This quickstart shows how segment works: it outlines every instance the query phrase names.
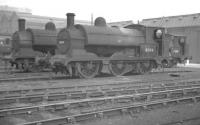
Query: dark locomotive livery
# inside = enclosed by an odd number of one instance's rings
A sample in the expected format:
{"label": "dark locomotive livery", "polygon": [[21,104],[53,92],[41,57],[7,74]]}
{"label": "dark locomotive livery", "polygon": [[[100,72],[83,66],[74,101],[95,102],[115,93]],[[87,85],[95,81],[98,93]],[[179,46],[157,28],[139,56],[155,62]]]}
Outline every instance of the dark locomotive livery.
{"label": "dark locomotive livery", "polygon": [[[133,72],[142,73],[147,72],[154,68],[158,67],[159,65],[164,66],[169,66],[169,62],[173,62],[174,59],[180,62],[186,58],[184,53],[185,47],[185,38],[180,41],[175,40],[174,37],[171,39],[173,46],[171,46],[169,41],[165,43],[166,36],[164,28],[152,27],[147,27],[140,25],[135,25],[124,28],[108,27],[104,18],[96,18],[94,26],[82,25],[79,24],[75,25],[74,22],[74,13],[67,13],[67,27],[63,29],[58,33],[57,38],[57,48],[58,46],[57,54],[51,58],[51,62],[53,66],[53,70],[56,72],[60,72],[74,76],[78,76],[86,78],[90,78],[94,77],[100,73],[104,67],[105,68],[109,69],[110,73],[116,76],[120,76],[126,74],[124,73]],[[169,34],[169,39],[172,38]],[[169,44],[168,46],[165,45]]]}
{"label": "dark locomotive livery", "polygon": [[41,70],[50,66],[49,60],[50,56],[55,54],[56,44],[56,38],[57,32],[54,23],[50,22],[49,22],[45,25],[45,29],[30,29],[32,28],[25,29],[25,23],[26,23],[24,19],[19,19],[19,27],[18,31],[13,34],[12,37],[12,49],[10,59],[11,57],[11,61],[10,61],[12,65],[16,65],[16,69],[17,67],[23,71],[34,71]]}

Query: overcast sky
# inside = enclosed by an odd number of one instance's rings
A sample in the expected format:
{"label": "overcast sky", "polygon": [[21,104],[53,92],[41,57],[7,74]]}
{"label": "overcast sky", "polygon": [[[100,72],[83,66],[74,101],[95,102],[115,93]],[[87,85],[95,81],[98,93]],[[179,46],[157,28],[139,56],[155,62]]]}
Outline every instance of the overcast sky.
{"label": "overcast sky", "polygon": [[112,22],[121,21],[132,20],[137,23],[137,20],[141,20],[147,18],[153,18],[167,16],[179,15],[196,13],[200,13],[200,1],[196,0],[140,0],[0,0],[0,5],[5,5],[17,7],[28,8],[32,10],[32,14],[37,15],[56,17],[60,17],[65,18],[65,14],[68,12],[72,12],[76,14],[76,19],[83,20],[91,20],[91,16],[92,12],[95,18],[99,16],[106,18],[107,22]]}

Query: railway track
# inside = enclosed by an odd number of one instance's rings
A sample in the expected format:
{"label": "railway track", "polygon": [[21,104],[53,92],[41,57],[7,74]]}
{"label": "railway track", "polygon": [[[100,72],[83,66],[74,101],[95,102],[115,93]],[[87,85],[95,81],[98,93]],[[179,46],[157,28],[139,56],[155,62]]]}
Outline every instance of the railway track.
{"label": "railway track", "polygon": [[[154,91],[130,94],[120,95],[107,96],[91,98],[87,98],[78,100],[73,100],[57,102],[52,104],[45,104],[33,106],[29,106],[20,108],[14,108],[10,109],[0,110],[0,116],[4,117],[7,116],[24,114],[28,114],[30,115],[35,113],[33,112],[37,112],[50,111],[55,113],[58,110],[73,109],[79,107],[86,107],[84,111],[81,109],[80,113],[77,114],[77,113],[60,117],[55,119],[40,120],[32,122],[26,123],[24,124],[27,125],[52,125],[63,124],[75,122],[79,122],[83,120],[92,119],[90,118],[95,119],[101,117],[110,113],[116,112],[120,113],[133,111],[131,110],[140,108],[147,109],[150,107],[157,105],[162,105],[164,106],[172,102],[179,103],[184,101],[199,102],[200,100],[200,87],[195,87],[191,85],[186,85],[188,86],[183,86],[180,88],[174,87],[176,86],[171,87],[171,89],[167,90],[162,90],[154,92]],[[102,107],[100,106],[105,105]],[[140,90],[142,89],[137,89]]]}
{"label": "railway track", "polygon": [[[108,117],[114,115],[124,115],[128,114],[129,115],[139,112],[147,110],[152,109],[153,106],[158,105],[166,106],[169,104],[174,102],[178,104],[179,103],[181,102],[190,100],[192,102],[197,102],[193,100],[198,100],[199,103],[200,96],[196,96],[194,97],[190,97],[178,99],[168,100],[156,101],[145,103],[138,104],[126,106],[114,108],[99,111],[89,112],[91,113],[80,114],[68,116],[57,118],[50,119],[37,121],[24,123],[23,125],[60,125],[69,124],[73,124],[77,122],[81,122],[89,120],[93,120],[102,119],[105,117]],[[162,125],[173,125],[178,123],[182,123],[190,120],[199,119],[199,117],[195,118],[187,119],[184,120],[171,123],[163,124]]]}
{"label": "railway track", "polygon": [[[67,87],[61,86],[63,87],[44,88],[30,89],[14,90],[4,91],[0,91],[0,106],[6,108],[2,105],[5,105],[17,103],[36,103],[46,101],[55,101],[62,100],[81,99],[99,97],[106,97],[119,95],[136,94],[141,93],[154,92],[170,90],[185,88],[198,87],[200,86],[200,82],[198,79],[197,81],[183,82],[184,81],[179,82],[163,83],[151,84],[147,84],[137,85],[128,83],[118,84],[108,84],[107,86],[103,85],[92,86],[77,86]],[[113,87],[110,86],[115,86]]]}
{"label": "railway track", "polygon": [[[192,103],[195,102],[195,103],[200,101],[200,98],[199,93],[188,96],[187,93],[183,92],[183,96],[179,97],[181,96],[176,92],[179,91],[181,90],[173,90],[169,91],[153,93],[140,94],[136,96],[127,95],[116,97],[102,98],[98,99],[82,100],[74,102],[70,102],[61,104],[61,103],[56,106],[52,106],[57,108],[53,109],[51,104],[51,109],[49,105],[47,105],[44,107],[30,107],[18,109],[14,109],[7,111],[2,111],[0,112],[1,116],[11,115],[13,113],[18,115],[23,113],[31,115],[34,112],[42,111],[47,110],[53,110],[55,114],[56,110],[60,110],[68,108],[69,110],[70,104],[83,103],[83,101],[89,103],[90,107],[94,107],[94,102],[104,100],[105,102],[118,103],[125,103],[127,104],[111,106],[106,106],[106,108],[98,108],[88,111],[87,109],[85,112],[77,113],[79,114],[68,115],[61,117],[43,120],[40,120],[31,122],[23,123],[25,125],[59,125],[72,123],[85,121],[90,119],[91,120],[107,117],[114,115],[130,114],[139,111],[153,109],[157,107],[170,105],[172,103],[177,103],[175,104],[188,102]],[[130,98],[130,100],[137,100],[137,97],[140,97],[148,95],[148,97],[143,101],[139,100],[138,102],[130,103],[128,105],[128,102],[123,100],[124,101],[120,100],[123,99],[127,100],[127,98]],[[156,98],[153,96],[157,95],[157,96],[161,94],[163,95],[164,92],[167,96],[163,98]],[[182,90],[186,92],[186,89]]]}
{"label": "railway track", "polygon": [[[69,76],[61,75],[62,74],[58,75],[54,75],[50,72],[44,72],[40,73],[13,73],[9,74],[1,73],[3,77],[0,77],[0,83],[3,82],[21,81],[25,81],[42,80],[60,79],[64,79],[69,78]],[[175,73],[188,72],[192,72],[191,69],[183,68],[166,68],[162,70],[155,70],[151,72],[150,73],[150,74],[161,73]]]}

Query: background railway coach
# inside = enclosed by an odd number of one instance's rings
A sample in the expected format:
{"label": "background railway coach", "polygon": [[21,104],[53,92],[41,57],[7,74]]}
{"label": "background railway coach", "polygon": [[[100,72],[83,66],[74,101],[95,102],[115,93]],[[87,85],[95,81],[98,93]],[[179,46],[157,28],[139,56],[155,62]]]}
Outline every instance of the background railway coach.
{"label": "background railway coach", "polygon": [[12,45],[11,44],[11,38],[9,37],[5,37],[7,38],[0,38],[0,54],[1,58],[2,58],[6,55],[10,54]]}
{"label": "background railway coach", "polygon": [[79,25],[81,24],[74,25],[74,13],[67,13],[67,27],[62,29],[57,36],[57,44],[58,50],[55,56],[51,58],[51,62],[53,65],[53,70],[56,72],[60,72],[74,76],[78,76],[86,78],[91,78],[95,76],[102,71],[102,68],[108,68],[111,74],[118,76],[124,75],[125,73],[132,72],[142,73],[150,71],[152,68],[156,68],[165,59],[163,56],[163,47],[165,35],[164,32],[164,28],[152,27],[147,27],[140,25],[135,25],[134,27],[122,28],[112,27],[108,27],[104,18],[100,17],[95,20],[95,25],[93,26]]}

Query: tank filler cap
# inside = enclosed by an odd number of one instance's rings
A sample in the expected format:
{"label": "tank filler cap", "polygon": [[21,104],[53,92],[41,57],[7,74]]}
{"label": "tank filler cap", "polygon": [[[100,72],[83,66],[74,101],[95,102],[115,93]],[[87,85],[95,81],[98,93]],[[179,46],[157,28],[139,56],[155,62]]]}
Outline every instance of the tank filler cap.
{"label": "tank filler cap", "polygon": [[54,23],[53,22],[49,22],[45,24],[45,30],[50,30],[55,31],[56,29],[56,27]]}
{"label": "tank filler cap", "polygon": [[95,26],[100,26],[104,27],[107,26],[106,21],[103,17],[99,17],[95,19]]}

